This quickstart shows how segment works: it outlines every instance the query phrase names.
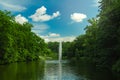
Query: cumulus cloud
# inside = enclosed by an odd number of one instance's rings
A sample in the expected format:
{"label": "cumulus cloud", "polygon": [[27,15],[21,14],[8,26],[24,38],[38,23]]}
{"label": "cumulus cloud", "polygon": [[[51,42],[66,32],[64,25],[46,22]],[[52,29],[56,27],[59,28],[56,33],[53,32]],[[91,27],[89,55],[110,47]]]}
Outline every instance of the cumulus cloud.
{"label": "cumulus cloud", "polygon": [[60,12],[58,10],[55,14],[54,12],[52,16],[50,17],[55,18],[59,16],[60,16]]}
{"label": "cumulus cloud", "polygon": [[58,11],[54,13],[51,15],[46,14],[47,9],[43,6],[40,8],[38,8],[34,14],[28,17],[30,18],[34,21],[38,22],[39,20],[41,22],[48,21],[57,17],[60,16],[60,12]]}
{"label": "cumulus cloud", "polygon": [[[52,37],[54,36],[49,35],[43,36],[41,35],[39,36],[45,40],[45,42],[61,42],[59,41],[69,42],[67,41],[72,42],[74,40],[75,40],[76,37],[75,36],[71,36],[61,37],[59,33],[59,36],[57,36],[55,37],[56,36]],[[58,33],[53,33],[56,34]]]}
{"label": "cumulus cloud", "polygon": [[32,31],[33,32],[37,34],[39,34],[44,32],[50,27],[46,24],[39,24],[33,23],[34,28],[33,26]]}
{"label": "cumulus cloud", "polygon": [[6,10],[15,11],[22,12],[20,11],[26,10],[26,7],[19,5],[12,4],[5,2],[7,3],[3,2],[0,2],[0,4],[1,8]]}
{"label": "cumulus cloud", "polygon": [[64,37],[54,38],[48,38],[46,42],[48,41],[49,42],[58,42],[62,41],[67,42],[73,42],[71,41],[75,40],[76,37],[72,36],[66,36],[68,37]]}
{"label": "cumulus cloud", "polygon": [[15,21],[21,24],[26,23],[24,22],[28,22],[28,20],[20,14],[19,13],[16,17],[15,15]]}
{"label": "cumulus cloud", "polygon": [[49,33],[49,37],[60,37],[60,34],[54,33]]}
{"label": "cumulus cloud", "polygon": [[76,22],[82,22],[83,20],[83,19],[87,18],[87,15],[86,15],[82,13],[72,13],[74,14],[70,14],[72,15],[70,16],[73,21]]}

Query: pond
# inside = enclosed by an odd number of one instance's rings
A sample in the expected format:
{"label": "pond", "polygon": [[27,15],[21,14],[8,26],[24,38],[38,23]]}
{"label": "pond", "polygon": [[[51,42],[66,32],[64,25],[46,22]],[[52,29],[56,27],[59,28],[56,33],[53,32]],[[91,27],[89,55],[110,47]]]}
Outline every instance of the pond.
{"label": "pond", "polygon": [[72,66],[69,65],[68,61],[62,61],[60,62],[56,60],[51,60],[53,61],[46,61],[45,64],[42,63],[38,61],[36,62],[26,62],[14,63],[6,65],[0,65],[0,80],[115,80],[117,79],[113,79],[112,74],[108,71],[100,72],[96,72],[93,68],[92,66],[92,68],[88,66],[85,67],[85,66],[82,62],[79,68],[76,68],[74,65]]}

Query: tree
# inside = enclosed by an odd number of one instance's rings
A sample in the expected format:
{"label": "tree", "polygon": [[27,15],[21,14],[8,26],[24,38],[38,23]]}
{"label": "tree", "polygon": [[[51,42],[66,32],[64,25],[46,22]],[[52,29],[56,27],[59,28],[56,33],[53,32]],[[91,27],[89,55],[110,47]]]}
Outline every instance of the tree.
{"label": "tree", "polygon": [[1,16],[0,21],[0,64],[9,63],[19,61],[25,61],[36,60],[40,58],[38,57],[44,54],[49,53],[47,46],[47,45],[42,38],[41,38],[35,34],[36,33],[31,32],[31,27],[32,29],[33,25],[29,23],[20,24],[16,22],[14,16],[11,15],[10,12],[6,11],[0,11],[0,18]]}

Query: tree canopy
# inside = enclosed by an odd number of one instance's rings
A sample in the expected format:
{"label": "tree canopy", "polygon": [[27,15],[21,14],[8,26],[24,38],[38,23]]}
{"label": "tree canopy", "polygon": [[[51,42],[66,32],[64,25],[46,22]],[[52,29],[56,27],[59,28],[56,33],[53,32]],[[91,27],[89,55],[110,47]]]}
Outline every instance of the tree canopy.
{"label": "tree canopy", "polygon": [[14,16],[12,16],[10,12],[6,11],[0,11],[0,64],[9,63],[19,61],[26,61],[39,59],[40,54],[41,55],[44,55],[45,53],[49,53],[47,46],[47,45],[44,41],[43,39],[42,39],[34,33],[30,31],[32,30],[30,29],[34,26],[33,25],[29,23],[20,24],[16,22]]}
{"label": "tree canopy", "polygon": [[79,36],[72,42],[70,47],[68,49],[66,53],[70,52],[67,54],[69,59],[73,59],[77,61],[81,58],[90,59],[88,60],[92,62],[97,66],[95,67],[99,67],[99,69],[105,68],[111,70],[113,70],[117,72],[120,72],[120,0],[101,0],[99,8],[100,13],[98,14],[97,18],[93,18],[89,20],[88,21],[90,25],[86,26],[85,31],[86,31],[85,34]]}

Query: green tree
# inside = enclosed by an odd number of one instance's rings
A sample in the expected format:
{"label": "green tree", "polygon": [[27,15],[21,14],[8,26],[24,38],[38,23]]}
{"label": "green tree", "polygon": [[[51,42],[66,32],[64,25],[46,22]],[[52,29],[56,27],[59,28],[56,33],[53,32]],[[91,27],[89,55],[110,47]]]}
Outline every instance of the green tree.
{"label": "green tree", "polygon": [[36,33],[31,32],[31,30],[33,26],[32,24],[28,23],[20,24],[16,22],[14,16],[11,15],[10,12],[6,11],[0,11],[0,18],[1,16],[0,21],[0,64],[9,63],[19,61],[26,61],[35,60],[39,59],[39,56],[43,56],[41,55],[49,53],[49,51],[47,47],[47,45],[42,38],[41,38],[35,34]]}

